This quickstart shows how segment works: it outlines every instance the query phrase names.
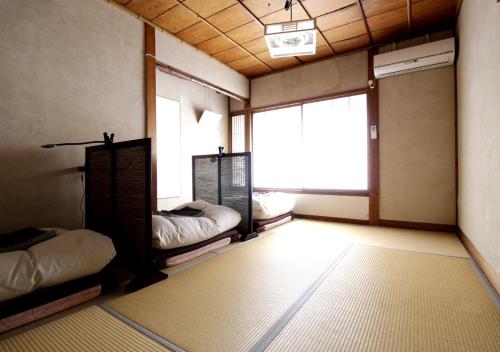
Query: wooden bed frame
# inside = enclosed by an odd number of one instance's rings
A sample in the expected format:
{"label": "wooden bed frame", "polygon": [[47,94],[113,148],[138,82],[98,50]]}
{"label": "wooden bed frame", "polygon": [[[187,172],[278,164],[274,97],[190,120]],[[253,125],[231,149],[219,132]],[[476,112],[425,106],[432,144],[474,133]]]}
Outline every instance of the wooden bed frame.
{"label": "wooden bed frame", "polygon": [[[174,250],[157,250],[152,247],[152,201],[151,182],[151,138],[146,138],[99,146],[86,147],[85,164],[86,177],[85,187],[86,227],[97,232],[103,233],[112,239],[117,251],[116,264],[137,274],[139,279],[130,286],[131,291],[168,277],[168,275],[157,271],[163,267],[166,259],[205,246],[223,238],[229,237],[233,240],[237,240],[237,234],[233,231],[227,231],[215,237],[190,246],[181,247]],[[193,156],[193,173],[196,159],[219,157],[219,155]],[[193,197],[196,201],[199,188],[193,178]],[[239,228],[241,235],[248,235]],[[251,178],[248,182],[251,190]],[[250,230],[252,225],[250,221],[248,225]],[[251,202],[250,204],[250,218],[251,220]]]}

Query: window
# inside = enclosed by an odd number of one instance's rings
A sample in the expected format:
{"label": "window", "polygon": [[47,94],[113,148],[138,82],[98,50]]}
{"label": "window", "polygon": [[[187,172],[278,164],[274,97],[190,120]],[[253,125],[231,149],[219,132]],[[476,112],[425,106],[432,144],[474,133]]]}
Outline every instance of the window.
{"label": "window", "polygon": [[246,151],[245,150],[245,115],[236,115],[232,117],[232,136],[231,134],[232,140],[232,153],[242,152]]}
{"label": "window", "polygon": [[304,190],[368,190],[367,118],[367,101],[366,94],[352,96],[301,104],[297,106],[256,113],[253,116],[254,178],[255,187],[268,188],[284,188]]}
{"label": "window", "polygon": [[164,198],[177,197],[181,196],[181,140],[180,103],[172,100],[157,96],[156,101],[157,114],[156,121],[157,166],[157,198]]}

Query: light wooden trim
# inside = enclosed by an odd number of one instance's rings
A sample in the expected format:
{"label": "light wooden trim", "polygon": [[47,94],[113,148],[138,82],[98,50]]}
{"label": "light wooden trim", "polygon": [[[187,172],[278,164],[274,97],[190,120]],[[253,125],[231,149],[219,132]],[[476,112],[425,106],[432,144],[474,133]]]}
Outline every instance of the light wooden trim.
{"label": "light wooden trim", "polygon": [[254,187],[254,192],[277,192],[297,194],[302,194],[325,195],[352,196],[367,197],[369,196],[369,192],[366,190],[350,190],[316,189],[303,189],[281,188],[258,187]]}
{"label": "light wooden trim", "polygon": [[345,218],[336,217],[322,216],[303,214],[294,214],[296,218],[303,219],[331,222],[344,223],[355,224],[364,225],[368,225],[368,220],[355,219]]}
{"label": "light wooden trim", "polygon": [[410,229],[430,231],[445,232],[452,233],[456,233],[456,225],[446,224],[427,223],[419,222],[414,222],[394,220],[390,220],[380,219],[378,223],[379,226],[389,227]]}
{"label": "light wooden trim", "polygon": [[252,90],[251,84],[251,80],[248,81],[249,97],[248,102],[244,104],[245,111],[244,116],[245,114],[245,151],[248,152],[252,152],[253,148],[253,117],[252,113],[250,109],[251,103],[251,88]]}
{"label": "light wooden trim", "polygon": [[156,137],[156,61],[154,57],[155,55],[155,28],[146,23],[145,24],[145,69],[146,91],[146,133],[147,137],[151,138],[151,195],[152,209],[153,211],[157,210],[157,160]]}
{"label": "light wooden trim", "polygon": [[175,0],[177,4],[182,6],[190,11],[195,15],[203,22],[213,29],[215,31],[226,38],[226,39],[239,48],[244,51],[248,54],[253,57],[264,65],[272,71],[274,71],[274,69],[268,65],[254,54],[235,41],[226,34],[213,25],[208,21],[204,18],[202,17],[195,11],[183,2],[179,1],[180,0]]}
{"label": "light wooden trim", "polygon": [[228,113],[228,148],[227,148],[229,153],[232,153],[232,125],[233,115],[230,110],[230,98],[228,98],[227,101],[228,101],[227,105]]}
{"label": "light wooden trim", "polygon": [[[321,36],[325,41],[332,52],[334,57],[337,54],[330,42],[328,41],[322,31],[318,28],[317,30]],[[299,5],[303,10],[308,17],[310,19],[314,19],[310,14],[308,10],[306,9],[302,3],[303,0],[297,0],[297,2]]]}
{"label": "light wooden trim", "polygon": [[408,31],[411,32],[412,30],[412,2],[411,0],[407,0],[407,13]]}
{"label": "light wooden trim", "polygon": [[[378,83],[375,78],[373,68],[373,59],[374,51],[372,50],[368,52],[368,80],[373,80],[374,84],[374,89],[369,89],[368,98],[368,124],[367,128],[368,134],[368,177],[369,201],[369,216],[370,224],[377,225],[379,221],[380,186],[379,163],[379,140],[380,136],[379,121],[379,104]],[[373,125],[377,126],[377,139],[370,139],[370,126]]]}
{"label": "light wooden trim", "polygon": [[472,257],[479,267],[493,288],[496,290],[497,294],[500,294],[500,277],[497,276],[493,268],[482,255],[465,233],[461,229],[458,225],[458,235],[463,244]]}
{"label": "light wooden trim", "polygon": [[[361,11],[363,20],[364,21],[364,25],[369,38],[370,44],[373,45],[374,43],[370,29],[368,25],[367,18],[365,14],[363,6],[361,0],[357,0],[357,2]],[[407,0],[409,1],[411,0]]]}

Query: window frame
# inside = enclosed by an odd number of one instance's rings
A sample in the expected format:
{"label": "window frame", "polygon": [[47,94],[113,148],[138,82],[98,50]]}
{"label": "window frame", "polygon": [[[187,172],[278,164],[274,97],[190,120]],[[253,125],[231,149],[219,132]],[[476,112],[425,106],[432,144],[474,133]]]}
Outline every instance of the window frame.
{"label": "window frame", "polygon": [[[372,125],[370,102],[370,88],[362,88],[358,89],[315,97],[297,100],[289,102],[276,104],[250,109],[250,118],[252,126],[253,124],[253,113],[271,111],[296,106],[300,106],[309,103],[341,98],[364,94],[366,95],[367,103],[367,174],[368,183],[366,190],[331,189],[291,188],[279,188],[257,187],[252,188],[256,192],[278,192],[298,194],[325,195],[355,196],[364,197],[370,196],[370,190],[371,170],[370,166],[371,160],[370,125]],[[250,137],[253,145],[253,129],[251,129]],[[235,115],[240,112],[230,112]]]}

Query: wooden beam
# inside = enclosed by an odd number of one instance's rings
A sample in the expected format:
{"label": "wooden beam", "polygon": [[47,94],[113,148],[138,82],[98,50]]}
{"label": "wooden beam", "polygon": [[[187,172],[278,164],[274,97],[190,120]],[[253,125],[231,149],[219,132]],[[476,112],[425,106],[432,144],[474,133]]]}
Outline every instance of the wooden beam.
{"label": "wooden beam", "polygon": [[195,15],[204,23],[214,30],[215,31],[220,35],[224,36],[226,39],[239,48],[260,62],[272,71],[274,71],[274,69],[268,65],[262,60],[242,46],[216,27],[209,22],[203,17],[201,16],[195,11],[183,2],[179,1],[180,0],[175,0],[177,4],[182,6],[187,9]]}
{"label": "wooden beam", "polygon": [[[365,28],[369,38],[370,44],[373,45],[374,43],[367,21],[367,18],[365,14],[364,9],[362,5],[361,0],[357,0],[357,2],[361,11],[364,23]],[[411,0],[407,0],[409,1]]]}
{"label": "wooden beam", "polygon": [[[337,53],[335,51],[333,47],[328,41],[321,30],[318,29],[318,32],[325,41],[330,49],[335,56]],[[303,0],[297,0],[297,2],[299,5],[303,10],[305,12],[309,19],[313,19],[309,12],[304,6],[302,3]]]}
{"label": "wooden beam", "polygon": [[[379,166],[379,116],[378,112],[379,108],[379,104],[378,85],[374,77],[373,62],[374,50],[370,50],[368,53],[368,80],[372,80],[373,84],[368,93],[368,128],[368,178],[369,200],[369,223],[372,225],[379,225],[379,208],[380,196],[379,189],[380,185]],[[374,139],[371,138],[370,130],[373,125],[377,130],[377,137]]]}
{"label": "wooden beam", "polygon": [[411,32],[412,30],[412,13],[411,4],[411,0],[407,0],[407,15],[408,27],[408,31]]}
{"label": "wooden beam", "polygon": [[151,183],[151,205],[153,211],[157,210],[157,161],[156,138],[156,74],[155,45],[155,28],[145,23],[145,69],[146,91],[146,133],[147,137],[151,138]]}

